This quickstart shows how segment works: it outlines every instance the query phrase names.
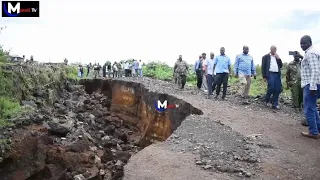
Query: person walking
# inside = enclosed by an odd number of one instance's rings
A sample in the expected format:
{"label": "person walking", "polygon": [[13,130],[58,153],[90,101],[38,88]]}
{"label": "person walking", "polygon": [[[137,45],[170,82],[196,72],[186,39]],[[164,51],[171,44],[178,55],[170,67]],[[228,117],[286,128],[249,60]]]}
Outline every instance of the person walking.
{"label": "person walking", "polygon": [[202,78],[203,80],[202,69],[203,63],[202,56],[199,56],[199,59],[195,62],[194,71],[196,73],[197,81],[197,87],[200,91],[202,84]]}
{"label": "person walking", "polygon": [[129,63],[127,60],[124,65],[125,75],[125,77],[128,77],[129,75]]}
{"label": "person walking", "polygon": [[117,78],[118,76],[118,66],[117,62],[114,62],[113,67],[113,78]]}
{"label": "person walking", "polygon": [[182,60],[182,55],[179,55],[179,57],[178,62],[175,63],[174,68],[174,72],[176,72],[178,76],[178,85],[180,89],[184,89],[184,87],[186,83],[186,78],[188,71],[188,63],[187,65],[186,61]]}
{"label": "person walking", "polygon": [[235,61],[234,68],[234,73],[236,78],[239,78],[239,91],[242,91],[238,93],[244,98],[247,99],[249,96],[249,92],[251,84],[251,79],[252,75],[256,80],[256,70],[252,56],[248,54],[249,52],[249,47],[247,46],[243,46],[243,53],[237,56]]}
{"label": "person walking", "polygon": [[134,60],[133,65],[134,73],[135,77],[138,77],[139,75],[138,68],[139,70],[139,64],[137,60]]}
{"label": "person walking", "polygon": [[112,70],[112,66],[110,61],[107,61],[107,69],[108,77],[111,78]]}
{"label": "person walking", "polygon": [[99,65],[98,65],[95,63],[93,67],[94,71],[94,78],[95,78],[99,77],[99,73],[100,69]]}
{"label": "person walking", "polygon": [[91,67],[92,69],[92,64],[90,62],[87,66],[87,75],[86,75],[88,78],[90,71]]}
{"label": "person walking", "polygon": [[118,71],[118,77],[122,77],[123,75],[124,65],[123,67],[123,62],[119,62],[121,63],[117,63]]}
{"label": "person walking", "polygon": [[82,78],[81,65],[78,65],[78,77],[81,78]]}
{"label": "person walking", "polygon": [[143,73],[142,69],[143,63],[142,64],[141,60],[139,60],[138,71],[139,76],[142,77],[143,77]]}
{"label": "person walking", "polygon": [[220,55],[215,57],[214,61],[214,65],[213,70],[216,74],[215,78],[216,86],[216,94],[215,98],[218,98],[219,95],[221,90],[221,85],[223,85],[223,92],[222,99],[225,100],[227,91],[228,81],[230,75],[229,74],[231,71],[231,61],[229,57],[225,55],[225,49],[226,48],[222,47],[220,49]]}
{"label": "person walking", "polygon": [[102,71],[103,74],[103,77],[106,78],[107,68],[107,63],[105,63],[102,68],[103,73]]}
{"label": "person walking", "polygon": [[214,73],[214,54],[212,51],[210,54],[210,58],[208,59],[204,62],[205,68],[205,75],[207,78],[208,95],[207,99],[211,99],[213,94],[212,95],[213,89]]}
{"label": "person walking", "polygon": [[207,87],[208,83],[207,80],[207,76],[205,76],[205,68],[204,63],[207,59],[206,57],[206,53],[202,53],[202,63],[203,61],[202,66],[202,90],[203,88],[204,92],[207,92],[208,90],[208,85]]}
{"label": "person walking", "polygon": [[267,54],[262,57],[262,64],[261,66],[262,76],[265,82],[267,82],[267,92],[265,98],[265,104],[267,107],[269,102],[270,104],[270,100],[271,94],[273,97],[272,103],[272,108],[275,109],[279,110],[279,96],[282,91],[281,74],[281,69],[283,65],[282,61],[278,54],[276,53],[277,49],[276,46],[272,45],[270,49],[270,53]]}
{"label": "person walking", "polygon": [[[174,68],[173,75],[173,76],[175,84],[179,83],[178,82],[178,76],[177,71],[176,73]],[[179,59],[178,58],[175,64],[179,63]]]}
{"label": "person walking", "polygon": [[310,36],[306,35],[301,38],[300,43],[301,48],[305,51],[305,55],[303,60],[301,62],[301,86],[303,89],[303,99],[304,111],[309,127],[309,132],[302,132],[302,135],[306,137],[317,139],[319,138],[320,126],[320,122],[319,115],[317,109],[317,101],[320,97],[320,50],[316,49],[312,44],[312,40]]}

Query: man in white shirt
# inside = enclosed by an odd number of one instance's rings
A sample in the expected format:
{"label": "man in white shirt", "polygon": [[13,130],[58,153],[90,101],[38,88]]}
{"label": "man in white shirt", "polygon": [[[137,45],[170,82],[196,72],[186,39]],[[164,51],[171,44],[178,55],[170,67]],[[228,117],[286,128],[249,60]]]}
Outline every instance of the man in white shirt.
{"label": "man in white shirt", "polygon": [[261,69],[264,80],[268,84],[266,96],[266,107],[270,101],[271,94],[273,98],[272,101],[272,108],[278,110],[279,108],[279,103],[278,105],[279,100],[279,96],[282,90],[281,75],[281,69],[283,65],[282,61],[278,54],[276,53],[277,49],[276,46],[271,46],[270,51],[271,52],[262,57],[262,62]]}
{"label": "man in white shirt", "polygon": [[128,61],[126,61],[124,65],[125,75],[125,77],[129,77],[130,71],[130,65]]}
{"label": "man in white shirt", "polygon": [[204,65],[205,75],[207,78],[208,95],[208,99],[211,99],[212,97],[213,88],[214,74],[213,70],[214,62],[214,54],[212,51],[210,54],[210,58],[204,61]]}
{"label": "man in white shirt", "polygon": [[138,70],[138,75],[139,73],[140,77],[143,77],[142,67],[142,63],[140,59],[139,61]]}
{"label": "man in white shirt", "polygon": [[302,132],[302,135],[311,138],[318,139],[320,130],[320,122],[319,115],[317,109],[317,101],[320,96],[320,50],[315,49],[312,45],[312,41],[310,36],[306,35],[301,38],[300,43],[301,48],[305,51],[305,56],[301,63],[301,86],[303,89],[303,99],[304,111],[309,127],[309,132]]}
{"label": "man in white shirt", "polygon": [[[205,67],[203,63],[202,67],[203,65],[202,69],[203,73],[202,72],[203,76],[202,83],[202,88],[204,91],[205,92],[209,91],[208,90],[207,84],[208,86],[207,80],[207,76],[205,74],[205,70],[204,69]],[[202,61],[205,62],[206,60],[206,53],[202,53]]]}

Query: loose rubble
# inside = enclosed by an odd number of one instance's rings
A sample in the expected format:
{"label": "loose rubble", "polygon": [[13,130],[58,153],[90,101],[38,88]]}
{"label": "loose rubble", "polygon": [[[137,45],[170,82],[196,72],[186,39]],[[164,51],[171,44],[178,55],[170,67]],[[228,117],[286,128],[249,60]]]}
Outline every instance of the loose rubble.
{"label": "loose rubble", "polygon": [[[24,179],[71,180],[75,179],[79,180],[94,179],[112,180],[121,179],[123,175],[123,167],[128,161],[131,156],[140,150],[139,143],[140,138],[137,133],[136,129],[127,124],[123,124],[123,120],[109,112],[106,106],[109,97],[96,93],[89,95],[85,93],[83,87],[74,85],[70,88],[72,92],[64,91],[58,99],[53,103],[53,107],[43,107],[15,120],[17,125],[12,128],[8,128],[3,131],[0,136],[7,143],[0,143],[0,177],[7,179]],[[22,166],[32,164],[36,166],[25,168]],[[34,102],[25,103],[33,106]],[[10,166],[16,167],[10,170]],[[13,151],[7,151],[13,148]]]}

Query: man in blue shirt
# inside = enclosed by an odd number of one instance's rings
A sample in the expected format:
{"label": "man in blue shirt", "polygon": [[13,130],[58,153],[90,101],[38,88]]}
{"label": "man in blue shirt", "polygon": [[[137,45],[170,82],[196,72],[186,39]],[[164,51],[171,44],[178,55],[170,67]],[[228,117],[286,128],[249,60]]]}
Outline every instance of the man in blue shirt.
{"label": "man in blue shirt", "polygon": [[135,74],[136,78],[139,74],[138,75],[139,71],[138,73],[139,64],[137,60],[134,60],[133,64],[135,72]]}
{"label": "man in blue shirt", "polygon": [[214,73],[213,69],[214,65],[214,54],[212,51],[210,54],[210,58],[208,59],[204,62],[205,68],[204,67],[205,71],[205,74],[207,78],[208,94],[208,99],[211,99],[213,87],[213,83]]}
{"label": "man in blue shirt", "polygon": [[202,67],[203,61],[202,56],[199,56],[199,59],[195,62],[194,71],[196,73],[197,79],[197,85],[198,89],[201,89],[202,83],[203,74],[202,71]]}
{"label": "man in blue shirt", "polygon": [[248,54],[249,50],[249,47],[247,46],[243,46],[243,53],[237,56],[235,61],[234,68],[235,77],[240,79],[239,80],[240,86],[239,90],[241,91],[242,89],[241,96],[244,98],[248,98],[249,96],[249,92],[251,84],[251,78],[253,75],[256,80],[256,71],[252,56]]}
{"label": "man in blue shirt", "polygon": [[216,94],[215,98],[219,98],[218,97],[220,93],[222,83],[223,85],[223,92],[222,99],[224,100],[226,96],[227,89],[228,83],[229,74],[231,71],[231,62],[229,57],[225,55],[225,49],[226,48],[222,47],[220,49],[220,55],[218,56],[214,59],[214,63],[213,72],[216,72],[215,80],[216,84]]}

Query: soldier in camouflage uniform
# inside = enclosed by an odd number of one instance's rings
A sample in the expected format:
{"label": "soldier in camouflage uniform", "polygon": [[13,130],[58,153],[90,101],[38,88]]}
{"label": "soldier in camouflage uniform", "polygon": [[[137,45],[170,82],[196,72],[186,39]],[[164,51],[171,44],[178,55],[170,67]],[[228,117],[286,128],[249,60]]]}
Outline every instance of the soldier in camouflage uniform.
{"label": "soldier in camouflage uniform", "polygon": [[177,76],[178,81],[178,85],[180,89],[183,89],[186,83],[186,78],[188,71],[188,65],[185,60],[184,62],[182,59],[182,55],[180,55],[178,61],[175,63],[174,68],[174,72],[176,72],[178,77]]}
{"label": "soldier in camouflage uniform", "polygon": [[[177,84],[178,80],[178,76],[176,72],[175,71],[174,69],[173,75],[175,84]],[[178,58],[175,64],[179,62],[179,60]]]}
{"label": "soldier in camouflage uniform", "polygon": [[[294,56],[294,61],[290,62],[288,65],[286,75],[286,80],[287,88],[290,88],[291,90],[293,105],[297,112],[302,110],[303,94],[303,90],[301,87],[301,76],[300,72],[301,68],[301,60],[300,62],[301,56],[299,52],[298,54]],[[307,125],[306,119],[303,119],[301,123],[304,125]]]}

